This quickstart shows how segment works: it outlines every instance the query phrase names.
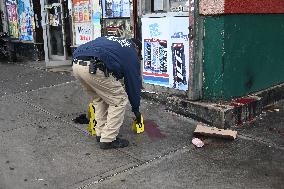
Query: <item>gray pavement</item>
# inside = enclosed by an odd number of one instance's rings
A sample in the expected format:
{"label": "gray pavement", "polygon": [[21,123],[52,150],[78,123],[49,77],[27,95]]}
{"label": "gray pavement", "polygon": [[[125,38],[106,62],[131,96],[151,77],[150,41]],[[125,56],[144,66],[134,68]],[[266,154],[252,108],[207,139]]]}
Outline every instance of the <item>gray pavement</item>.
{"label": "gray pavement", "polygon": [[198,122],[167,111],[165,105],[142,99],[141,111],[146,119],[146,132],[138,135],[131,131],[133,116],[128,105],[123,126],[120,133],[121,136],[130,140],[130,146],[124,149],[110,150],[100,150],[93,137],[86,134],[87,125],[73,124],[72,119],[82,113],[86,113],[90,98],[86,96],[77,82],[67,68],[46,70],[42,62],[32,62],[30,63],[14,64],[0,63],[0,170],[0,189],[35,189],[48,188],[53,189],[62,188],[107,188],[211,188],[284,188],[284,101],[280,102],[264,111],[262,115],[252,122],[243,126],[232,128],[238,131],[238,139],[231,141],[207,137],[200,137],[205,143],[204,148],[195,148],[191,143],[193,132]]}

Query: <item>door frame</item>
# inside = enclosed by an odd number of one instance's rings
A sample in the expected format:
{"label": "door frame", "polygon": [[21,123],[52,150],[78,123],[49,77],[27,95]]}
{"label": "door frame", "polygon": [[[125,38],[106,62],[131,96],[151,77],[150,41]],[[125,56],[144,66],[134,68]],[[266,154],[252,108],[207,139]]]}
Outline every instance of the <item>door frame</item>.
{"label": "door frame", "polygon": [[44,42],[44,47],[45,57],[46,67],[54,67],[68,65],[72,65],[72,64],[71,60],[68,60],[66,42],[65,28],[64,11],[64,7],[62,4],[64,0],[58,0],[61,2],[59,3],[55,3],[51,5],[56,5],[60,4],[61,8],[61,19],[62,27],[63,49],[64,55],[62,56],[55,55],[51,55],[50,35],[49,24],[49,12],[48,14],[49,9],[54,7],[48,4],[47,5],[47,0],[40,0],[41,7],[42,13],[41,11],[42,19],[43,36]]}

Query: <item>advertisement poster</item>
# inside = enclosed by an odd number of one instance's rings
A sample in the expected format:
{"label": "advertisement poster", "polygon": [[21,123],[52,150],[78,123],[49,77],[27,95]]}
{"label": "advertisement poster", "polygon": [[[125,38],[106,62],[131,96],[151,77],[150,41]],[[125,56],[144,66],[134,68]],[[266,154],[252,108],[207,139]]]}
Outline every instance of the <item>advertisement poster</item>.
{"label": "advertisement poster", "polygon": [[90,22],[91,20],[91,13],[92,13],[91,9],[91,5],[89,1],[90,0],[73,0],[73,10],[74,10],[73,14],[74,18],[74,22],[77,23]]}
{"label": "advertisement poster", "polygon": [[76,39],[75,41],[76,45],[80,45],[90,41],[93,39],[93,28],[91,24],[87,23],[79,23],[75,24],[75,33]]}
{"label": "advertisement poster", "polygon": [[104,0],[102,1],[103,13],[103,17],[106,18],[123,17],[130,17],[130,4],[129,0]]}
{"label": "advertisement poster", "polygon": [[142,39],[143,59],[144,63],[143,64],[143,79],[145,83],[158,85],[162,86],[169,87],[169,74],[171,70],[168,57],[170,52],[169,37],[169,24],[167,18],[142,18]]}
{"label": "advertisement poster", "polygon": [[18,32],[19,32],[18,29],[18,24],[17,7],[17,1],[15,0],[6,0],[6,5],[8,17],[9,27],[9,32],[12,38],[17,38],[19,37]]}
{"label": "advertisement poster", "polygon": [[20,40],[31,41],[33,40],[33,29],[34,21],[33,17],[34,15],[32,6],[30,2],[30,0],[18,0],[18,6],[19,24],[19,34],[20,34],[19,38]]}
{"label": "advertisement poster", "polygon": [[93,4],[93,10],[92,21],[94,29],[94,34],[93,39],[96,39],[97,37],[101,37],[101,9],[100,2],[98,1],[94,1]]}
{"label": "advertisement poster", "polygon": [[129,38],[133,37],[133,33],[131,30],[131,24],[129,19],[106,19],[108,20],[104,20],[104,29],[105,27],[104,35],[109,36],[121,37],[125,38]]}
{"label": "advertisement poster", "polygon": [[[180,90],[188,90],[189,66],[189,53],[188,26],[188,17],[164,17],[162,18],[142,18],[142,28],[143,50],[144,50],[143,57],[144,64],[143,65],[143,79],[145,83],[168,87]],[[170,27],[174,25],[176,27]]]}
{"label": "advertisement poster", "polygon": [[188,39],[189,32],[188,28],[189,24],[189,18],[187,17],[169,17],[169,21],[170,25],[175,25],[175,27],[170,27],[169,29],[170,33],[171,49],[171,55],[172,73],[170,79],[170,87],[173,88],[181,90],[188,90],[189,68],[189,37]]}

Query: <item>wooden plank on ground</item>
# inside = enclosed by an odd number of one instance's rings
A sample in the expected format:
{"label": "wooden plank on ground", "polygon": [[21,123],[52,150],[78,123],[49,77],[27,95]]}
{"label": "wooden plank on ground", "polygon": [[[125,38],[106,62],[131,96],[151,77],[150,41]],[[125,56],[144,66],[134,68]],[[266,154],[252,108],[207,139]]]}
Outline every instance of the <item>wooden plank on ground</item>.
{"label": "wooden plank on ground", "polygon": [[236,139],[237,135],[237,131],[228,130],[223,129],[219,129],[215,127],[211,127],[205,126],[198,124],[194,132],[196,134],[204,135],[207,136],[211,136],[225,138],[232,139]]}

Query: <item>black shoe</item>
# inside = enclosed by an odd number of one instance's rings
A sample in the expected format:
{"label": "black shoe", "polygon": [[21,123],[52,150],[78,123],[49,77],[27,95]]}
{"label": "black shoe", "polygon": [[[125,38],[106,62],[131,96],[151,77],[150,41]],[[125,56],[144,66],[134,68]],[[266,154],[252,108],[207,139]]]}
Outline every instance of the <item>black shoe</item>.
{"label": "black shoe", "polygon": [[101,149],[106,149],[119,148],[123,148],[128,146],[129,145],[129,141],[125,139],[123,139],[117,138],[117,139],[111,142],[100,142],[99,144]]}
{"label": "black shoe", "polygon": [[99,142],[100,142],[100,140],[101,136],[96,136],[96,141]]}

